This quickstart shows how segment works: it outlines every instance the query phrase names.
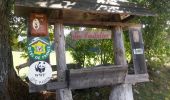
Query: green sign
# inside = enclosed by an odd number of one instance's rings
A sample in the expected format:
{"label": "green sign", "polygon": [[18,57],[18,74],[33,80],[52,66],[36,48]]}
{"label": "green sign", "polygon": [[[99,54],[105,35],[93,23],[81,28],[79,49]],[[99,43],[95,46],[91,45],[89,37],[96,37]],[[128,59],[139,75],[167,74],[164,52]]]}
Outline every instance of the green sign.
{"label": "green sign", "polygon": [[31,58],[35,60],[43,60],[47,59],[51,51],[51,47],[49,42],[48,42],[46,38],[45,38],[35,37],[37,38],[33,38],[30,42],[29,40],[28,47],[28,53]]}

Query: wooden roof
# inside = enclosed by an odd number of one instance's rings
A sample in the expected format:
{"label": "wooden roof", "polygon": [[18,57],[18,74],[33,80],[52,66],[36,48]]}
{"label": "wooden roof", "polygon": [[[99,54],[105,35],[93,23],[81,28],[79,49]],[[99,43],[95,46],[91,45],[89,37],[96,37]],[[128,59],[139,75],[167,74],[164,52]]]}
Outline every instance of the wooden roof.
{"label": "wooden roof", "polygon": [[147,9],[132,3],[116,1],[106,0],[15,0],[15,14],[18,16],[27,17],[29,16],[31,12],[42,12],[47,14],[49,21],[54,22],[54,20],[61,19],[68,22],[71,21],[95,21],[116,22],[127,21],[135,16],[155,16],[155,13],[152,12]]}

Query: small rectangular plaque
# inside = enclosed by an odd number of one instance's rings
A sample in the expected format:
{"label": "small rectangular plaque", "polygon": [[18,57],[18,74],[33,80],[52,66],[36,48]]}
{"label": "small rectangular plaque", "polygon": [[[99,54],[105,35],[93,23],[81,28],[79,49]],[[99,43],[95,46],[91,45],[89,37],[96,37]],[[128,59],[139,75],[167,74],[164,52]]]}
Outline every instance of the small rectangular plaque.
{"label": "small rectangular plaque", "polygon": [[30,22],[31,36],[47,36],[48,34],[48,24],[46,15],[41,13],[32,13],[30,17]]}
{"label": "small rectangular plaque", "polygon": [[134,54],[143,54],[143,49],[141,48],[136,48],[138,49],[133,49]]}

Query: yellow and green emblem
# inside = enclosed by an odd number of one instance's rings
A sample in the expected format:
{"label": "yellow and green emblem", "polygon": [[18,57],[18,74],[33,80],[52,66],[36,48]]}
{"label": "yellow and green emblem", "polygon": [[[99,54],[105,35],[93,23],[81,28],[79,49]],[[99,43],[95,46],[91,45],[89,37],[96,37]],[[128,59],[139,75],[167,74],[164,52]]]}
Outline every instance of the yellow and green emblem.
{"label": "yellow and green emblem", "polygon": [[35,60],[43,60],[47,59],[51,51],[51,48],[49,42],[46,40],[48,39],[37,37],[35,38],[34,38],[29,42],[28,47],[28,52],[29,56]]}

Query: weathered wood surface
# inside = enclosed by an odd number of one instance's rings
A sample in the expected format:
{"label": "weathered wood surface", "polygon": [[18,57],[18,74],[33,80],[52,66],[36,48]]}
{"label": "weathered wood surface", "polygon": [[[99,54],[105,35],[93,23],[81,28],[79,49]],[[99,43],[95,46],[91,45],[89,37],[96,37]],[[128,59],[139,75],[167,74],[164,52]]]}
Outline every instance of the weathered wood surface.
{"label": "weathered wood surface", "polygon": [[147,74],[134,74],[132,75],[126,75],[125,82],[127,84],[134,84],[144,82],[149,82],[149,75]]}
{"label": "weathered wood surface", "polygon": [[153,16],[154,14],[147,9],[142,7],[135,4],[129,4],[131,3],[117,1],[114,2],[110,0],[107,1],[103,0],[104,1],[98,0],[42,0],[16,0],[15,2],[15,6],[18,8],[23,8],[23,6],[28,7],[41,8],[45,8],[62,9],[67,9],[84,11],[96,13],[124,13],[133,15],[148,16]]}
{"label": "weathered wood surface", "polygon": [[110,28],[111,25],[111,27],[115,26],[119,26],[126,27],[134,25],[138,25],[137,26],[141,24],[131,23],[126,23],[118,22],[104,21],[90,21],[76,20],[70,20],[66,19],[68,20],[62,20],[64,21],[58,20],[50,20],[50,23],[53,23],[59,21],[57,22],[62,22],[64,25],[69,26],[78,26],[89,27],[93,27],[106,28]]}
{"label": "weathered wood surface", "polygon": [[97,67],[82,69],[70,70],[69,87],[69,88],[74,89],[81,89],[85,88],[98,87],[112,85],[116,84],[123,83],[125,79],[125,76],[127,72],[127,66],[125,65],[126,67],[118,66],[109,66]]}
{"label": "weathered wood surface", "polygon": [[115,85],[114,87],[114,91],[112,91],[112,93],[110,95],[109,100],[133,100],[132,86],[131,84],[121,84],[119,85]]}
{"label": "weathered wood surface", "polygon": [[[116,26],[113,31],[113,35],[112,35],[114,51],[115,59],[115,64],[118,65],[125,65],[127,64],[125,56],[125,52],[123,40],[123,32],[121,27],[120,26]],[[133,100],[133,98],[132,85],[130,84],[121,84],[113,86],[113,88],[110,94],[109,99],[110,100]]]}
{"label": "weathered wood surface", "polygon": [[135,74],[143,74],[147,73],[147,69],[145,60],[144,49],[144,44],[142,36],[141,27],[139,26],[130,26],[129,28],[129,32],[130,40],[132,51],[133,58],[133,62]]}
{"label": "weathered wood surface", "polygon": [[[64,28],[62,24],[60,23],[55,23],[54,28],[55,43],[56,47],[57,67],[56,65],[57,69],[57,73],[58,81],[61,82],[65,82],[66,80],[66,72],[67,68],[66,64],[65,51],[65,41],[64,32]],[[69,89],[60,89],[56,91],[56,99],[59,100],[73,100],[71,90]]]}
{"label": "weathered wood surface", "polygon": [[116,26],[113,31],[113,35],[112,36],[113,40],[114,54],[115,62],[114,60],[115,65],[126,65],[127,64],[125,55],[125,51],[123,39],[123,34],[122,27],[120,26]]}
{"label": "weathered wood surface", "polygon": [[[109,71],[105,71],[104,75],[99,75],[102,74],[98,72],[98,73],[94,71],[95,74],[89,74],[89,73],[83,76],[81,75],[78,79],[78,77],[77,75],[75,79],[75,75],[75,73],[72,78],[70,78],[70,80],[69,84],[65,81],[66,82],[48,82],[46,85],[42,86],[36,87],[32,85],[31,85],[30,89],[31,87],[31,92],[38,92],[47,90],[52,91],[54,91],[58,89],[64,89],[68,88],[73,89],[80,89],[96,87],[107,86],[116,85],[121,83],[130,84],[134,84],[142,82],[148,82],[149,80],[149,75],[147,74],[140,74],[130,75],[126,75],[125,80],[121,75],[122,79],[117,80],[117,77],[115,80],[114,76],[115,77],[119,75],[111,76],[110,75],[112,74],[107,72]],[[81,81],[84,84],[82,85],[81,83],[76,86],[73,84],[72,86],[70,83],[76,83]],[[122,71],[127,69],[122,68],[124,69],[123,70],[121,69]],[[96,84],[90,84],[93,83],[96,82]],[[105,78],[103,81],[102,79],[105,77]],[[72,81],[71,79],[73,78],[74,78]],[[80,80],[85,79],[82,81]],[[70,76],[72,76],[71,74]],[[115,81],[112,81],[113,80]]]}

